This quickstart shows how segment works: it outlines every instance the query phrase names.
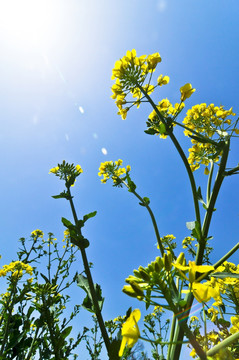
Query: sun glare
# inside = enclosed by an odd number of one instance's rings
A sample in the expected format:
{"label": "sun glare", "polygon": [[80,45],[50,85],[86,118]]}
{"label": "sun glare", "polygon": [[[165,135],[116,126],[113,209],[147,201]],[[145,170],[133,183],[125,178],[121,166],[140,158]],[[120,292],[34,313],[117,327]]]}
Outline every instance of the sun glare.
{"label": "sun glare", "polygon": [[51,1],[47,0],[0,0],[0,21],[1,35],[5,40],[7,42],[12,45],[23,49],[44,47],[51,35],[52,22],[53,11],[52,10]]}

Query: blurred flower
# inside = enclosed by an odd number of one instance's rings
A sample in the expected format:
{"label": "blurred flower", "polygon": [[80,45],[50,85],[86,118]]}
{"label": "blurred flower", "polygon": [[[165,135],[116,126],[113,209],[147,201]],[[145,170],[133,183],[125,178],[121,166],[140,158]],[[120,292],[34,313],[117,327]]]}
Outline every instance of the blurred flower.
{"label": "blurred flower", "polygon": [[119,354],[120,358],[123,355],[124,349],[126,345],[130,348],[132,348],[138,340],[140,333],[137,322],[138,322],[141,316],[140,310],[139,309],[135,309],[130,315],[126,321],[122,326],[121,334],[123,338],[121,344],[120,351],[119,349]]}

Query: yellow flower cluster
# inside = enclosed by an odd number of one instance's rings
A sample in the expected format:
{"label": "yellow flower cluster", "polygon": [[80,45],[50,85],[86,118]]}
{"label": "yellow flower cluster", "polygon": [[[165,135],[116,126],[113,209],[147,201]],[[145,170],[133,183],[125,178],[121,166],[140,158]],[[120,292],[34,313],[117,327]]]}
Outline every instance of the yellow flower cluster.
{"label": "yellow flower cluster", "polygon": [[195,241],[195,238],[188,236],[184,238],[182,242],[182,248],[185,249],[189,248],[192,244],[193,241]]}
{"label": "yellow flower cluster", "polygon": [[76,171],[80,174],[83,173],[83,170],[80,165],[76,165],[75,167]]}
{"label": "yellow flower cluster", "polygon": [[[217,301],[221,301],[220,292],[220,287],[216,284],[214,279],[211,280],[204,283],[200,283],[200,278],[202,279],[203,274],[197,279],[195,274],[200,273],[204,274],[209,272],[214,271],[214,267],[207,265],[196,265],[194,261],[189,261],[188,265],[186,266],[176,262],[172,264],[178,271],[182,279],[189,281],[191,288],[191,290],[194,296],[199,303],[204,302],[208,302],[212,297]],[[185,275],[185,272],[188,272],[188,276]]]}
{"label": "yellow flower cluster", "polygon": [[98,174],[100,177],[103,176],[103,180],[102,178],[101,181],[102,183],[106,183],[108,179],[112,178],[113,182],[118,185],[121,183],[122,179],[122,175],[126,175],[131,169],[130,165],[127,165],[126,168],[120,166],[124,163],[123,162],[120,158],[119,160],[114,162],[112,161],[108,161],[101,163]]}
{"label": "yellow flower cluster", "polygon": [[[230,298],[236,300],[239,304],[239,279],[234,277],[227,277],[222,279],[218,278],[214,278],[215,283],[216,283],[220,290],[220,292],[225,294]],[[229,262],[224,262],[222,265],[217,268],[218,273],[219,272],[223,272],[235,274],[239,274],[239,266]]]}
{"label": "yellow flower cluster", "polygon": [[75,165],[73,164],[69,164],[64,161],[66,160],[63,160],[62,164],[57,164],[59,165],[49,170],[49,174],[52,173],[64,180],[66,181],[66,186],[74,186],[76,179],[82,172],[83,174],[83,170],[80,165],[73,166]]}
{"label": "yellow flower cluster", "polygon": [[[126,119],[127,113],[130,107],[122,108],[126,103],[126,96],[130,93],[136,100],[132,101],[132,105],[131,106],[135,105],[139,106],[141,102],[143,96],[142,89],[146,94],[151,94],[154,90],[155,86],[148,84],[142,85],[145,81],[148,74],[152,74],[155,70],[158,63],[161,62],[161,57],[158,52],[147,56],[145,55],[137,57],[135,48],[131,51],[127,51],[126,55],[121,59],[116,62],[114,67],[112,71],[112,80],[116,79],[115,83],[111,88],[113,93],[112,98],[117,100],[115,102],[119,110],[118,114],[121,115],[122,119]],[[158,86],[166,85],[169,81],[169,77],[161,75],[158,79]]]}
{"label": "yellow flower cluster", "polygon": [[[57,174],[60,169],[60,167],[58,166],[55,167],[50,169],[49,172],[50,173]],[[76,165],[75,168],[76,172],[79,174],[83,173],[83,170],[80,165]]]}
{"label": "yellow flower cluster", "polygon": [[35,238],[39,238],[37,237],[43,238],[44,234],[42,230],[37,229],[31,232],[31,236]]}
{"label": "yellow flower cluster", "polygon": [[64,237],[62,241],[64,243],[63,247],[64,249],[68,249],[69,247],[74,248],[75,246],[75,245],[71,243],[71,240],[70,233],[69,229],[66,229],[64,232]]}
{"label": "yellow flower cluster", "polygon": [[[222,337],[216,331],[212,330],[213,331],[208,332],[206,336],[206,337],[199,333],[198,331],[196,334],[196,339],[201,346],[204,346],[206,351],[210,350],[210,349],[222,340]],[[192,349],[191,353],[190,351],[190,356],[192,356],[194,358],[198,357],[197,356],[195,349]],[[225,358],[223,357],[219,357],[220,360],[224,359]],[[231,359],[227,357],[226,359],[230,360]],[[189,347],[191,346],[189,345],[188,345]],[[206,343],[206,348],[205,346]]]}
{"label": "yellow flower cluster", "polygon": [[[173,234],[170,234],[166,235],[161,238],[161,242],[165,250],[169,250],[176,247],[176,243],[172,241],[176,239],[176,238]],[[160,249],[159,244],[157,244],[157,248]]]}
{"label": "yellow flower cluster", "polygon": [[0,277],[4,277],[10,272],[11,272],[13,277],[19,278],[23,276],[23,272],[27,273],[27,274],[31,275],[33,274],[33,270],[31,266],[20,261],[14,261],[16,262],[12,262],[8,265],[4,265],[0,271]]}
{"label": "yellow flower cluster", "polygon": [[[226,137],[234,133],[239,134],[239,130],[231,126],[231,119],[227,118],[230,116],[235,116],[231,108],[228,110],[224,110],[223,106],[218,107],[213,104],[207,105],[204,103],[194,106],[188,110],[186,116],[183,121],[183,124],[187,127],[184,132],[186,136],[195,135],[190,130],[190,129],[202,135],[206,140],[201,142],[197,139],[192,139],[193,146],[189,150],[189,155],[188,160],[192,170],[194,171],[199,168],[201,163],[207,167],[212,159],[214,162],[218,162],[221,154],[217,147],[212,143],[205,141],[208,139],[212,139],[218,142]],[[208,174],[207,168],[204,174]]]}
{"label": "yellow flower cluster", "polygon": [[[157,108],[164,119],[171,119],[168,117],[176,117],[177,114],[184,108],[185,104],[183,103],[177,103],[173,106],[167,98],[163,99],[158,103]],[[149,129],[154,130],[155,134],[160,135],[160,137],[164,139],[167,138],[166,128],[165,126],[159,118],[159,117],[155,110],[154,110],[149,114],[147,125]],[[171,122],[171,126],[175,126],[175,124]]]}
{"label": "yellow flower cluster", "polygon": [[49,171],[49,175],[50,173],[57,174],[58,170],[59,170],[59,166],[55,166],[57,167],[51,168]]}
{"label": "yellow flower cluster", "polygon": [[230,328],[230,332],[233,334],[239,332],[239,315],[237,315],[232,317],[231,316],[231,321],[232,327]]}

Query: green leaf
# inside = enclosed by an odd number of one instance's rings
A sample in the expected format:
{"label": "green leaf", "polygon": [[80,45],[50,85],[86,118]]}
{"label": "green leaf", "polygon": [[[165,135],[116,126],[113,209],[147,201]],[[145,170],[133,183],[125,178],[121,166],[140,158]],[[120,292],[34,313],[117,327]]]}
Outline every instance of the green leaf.
{"label": "green leaf", "polygon": [[197,194],[197,196],[199,200],[202,199],[201,187],[198,187]]}
{"label": "green leaf", "polygon": [[89,218],[93,218],[95,215],[96,217],[97,211],[93,211],[95,212],[92,212],[83,216],[83,221],[86,222]]}
{"label": "green leaf", "polygon": [[136,190],[136,186],[135,184],[131,179],[128,173],[126,175],[127,182],[129,187],[129,191],[128,189],[129,192],[134,192]]}
{"label": "green leaf", "polygon": [[58,195],[52,196],[52,198],[57,199],[64,198],[68,200],[69,200],[71,196],[66,192],[64,192],[66,191],[62,192]]}
{"label": "green leaf", "polygon": [[88,239],[84,238],[83,235],[74,233],[72,232],[74,231],[70,230],[70,235],[72,244],[76,245],[77,246],[82,249],[82,248],[86,249],[85,248],[89,247],[90,243],[89,243]]}
{"label": "green leaf", "polygon": [[72,326],[70,326],[66,328],[61,332],[61,337],[64,339],[70,334],[72,330]]}
{"label": "green leaf", "polygon": [[[87,310],[94,313],[95,312],[93,303],[90,289],[89,285],[88,280],[84,275],[80,274],[77,277],[77,285],[85,291],[87,295],[83,301],[82,306],[83,307]],[[94,285],[96,296],[100,308],[101,310],[103,306],[104,298],[102,297],[102,293],[100,285],[96,284],[94,284]]]}
{"label": "green leaf", "polygon": [[132,311],[132,307],[128,308],[128,310],[126,312],[126,319],[128,319]]}
{"label": "green leaf", "polygon": [[158,130],[160,134],[165,134],[166,132],[166,128],[165,124],[161,123],[160,123],[158,127]]}
{"label": "green leaf", "polygon": [[139,205],[144,206],[149,205],[150,201],[151,200],[147,197],[144,197],[143,200],[145,202],[139,202]]}
{"label": "green leaf", "polygon": [[217,320],[219,324],[225,327],[230,327],[231,325],[232,324],[228,321],[222,318],[220,318]]}
{"label": "green leaf", "polygon": [[186,225],[188,229],[192,231],[192,233],[191,233],[193,237],[197,238],[199,240],[201,237],[201,230],[200,225],[198,221],[194,221],[190,222],[186,222]]}
{"label": "green leaf", "polygon": [[[207,140],[208,139],[204,137],[199,135],[199,136],[192,135],[188,134],[189,137],[201,143],[207,143],[211,143],[211,140],[210,142]],[[215,144],[216,145],[217,145],[216,141]]]}
{"label": "green leaf", "polygon": [[148,197],[144,197],[143,199],[146,204],[149,205],[150,203],[150,199]]}
{"label": "green leaf", "polygon": [[46,283],[50,283],[49,280],[44,274],[40,273],[40,274],[42,277],[46,282]]}
{"label": "green leaf", "polygon": [[62,218],[61,220],[64,226],[70,229],[71,228],[75,226],[70,222],[70,221],[63,217]]}
{"label": "green leaf", "polygon": [[211,274],[210,273],[210,277],[213,277],[222,279],[230,277],[230,278],[234,278],[239,279],[239,274],[232,273],[226,272],[219,272]]}
{"label": "green leaf", "polygon": [[154,135],[158,133],[158,131],[154,130],[156,129],[150,128],[144,131],[145,133],[150,135]]}

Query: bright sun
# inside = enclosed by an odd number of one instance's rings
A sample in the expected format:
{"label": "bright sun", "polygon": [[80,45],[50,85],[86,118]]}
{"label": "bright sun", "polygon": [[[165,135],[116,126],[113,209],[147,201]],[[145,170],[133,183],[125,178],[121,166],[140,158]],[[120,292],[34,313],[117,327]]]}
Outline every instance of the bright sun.
{"label": "bright sun", "polygon": [[44,47],[51,36],[52,24],[53,11],[52,2],[49,0],[0,0],[0,24],[1,34],[8,43],[21,48],[22,49],[36,48],[38,49]]}

